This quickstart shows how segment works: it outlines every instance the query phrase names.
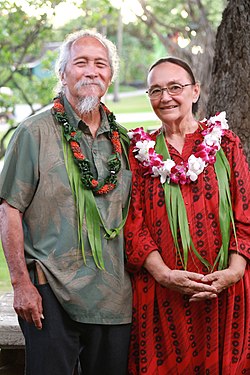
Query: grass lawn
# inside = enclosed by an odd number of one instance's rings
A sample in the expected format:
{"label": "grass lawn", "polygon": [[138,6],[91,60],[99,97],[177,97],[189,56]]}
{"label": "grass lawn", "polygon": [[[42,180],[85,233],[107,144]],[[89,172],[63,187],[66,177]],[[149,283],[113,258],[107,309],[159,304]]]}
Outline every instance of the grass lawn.
{"label": "grass lawn", "polygon": [[1,244],[1,241],[0,243],[0,293],[3,292],[10,291],[12,288],[10,281],[9,273],[3,252]]}
{"label": "grass lawn", "polygon": [[121,125],[125,127],[127,129],[134,129],[138,127],[142,127],[146,130],[157,130],[160,125],[159,121],[155,121],[151,120],[153,121],[148,121],[130,122],[126,123],[126,121],[121,122]]}
{"label": "grass lawn", "polygon": [[111,110],[115,113],[129,113],[148,112],[152,112],[151,106],[146,94],[145,95],[131,96],[127,97],[123,97],[118,101],[120,102],[114,102],[111,100],[105,100],[105,103],[109,108]]}
{"label": "grass lawn", "polygon": [[[110,110],[114,112],[115,115],[119,114],[146,113],[153,113],[149,100],[146,95],[131,96],[127,97],[122,97],[119,102],[114,102],[111,100],[105,100],[105,103]],[[143,127],[146,129],[157,129],[160,125],[160,120],[147,120],[147,116],[142,116],[142,118],[133,122],[126,122],[126,120],[121,122],[121,124],[128,129],[132,129],[138,127]]]}

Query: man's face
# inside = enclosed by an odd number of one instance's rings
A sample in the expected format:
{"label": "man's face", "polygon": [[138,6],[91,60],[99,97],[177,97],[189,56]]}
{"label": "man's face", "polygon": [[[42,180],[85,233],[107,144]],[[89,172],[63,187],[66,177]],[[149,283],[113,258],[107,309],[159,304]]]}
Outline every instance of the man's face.
{"label": "man's face", "polygon": [[67,98],[73,107],[77,106],[80,100],[89,97],[95,98],[99,104],[102,97],[106,92],[111,82],[111,69],[108,56],[108,52],[105,46],[97,39],[93,37],[86,36],[79,39],[72,44],[70,53],[70,57],[65,69],[61,76],[62,83],[65,88],[65,93]]}

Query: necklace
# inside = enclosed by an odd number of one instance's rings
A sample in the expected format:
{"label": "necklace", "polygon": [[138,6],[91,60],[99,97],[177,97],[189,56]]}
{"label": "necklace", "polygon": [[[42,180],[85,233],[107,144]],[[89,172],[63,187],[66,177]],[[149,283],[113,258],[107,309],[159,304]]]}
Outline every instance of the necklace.
{"label": "necklace", "polygon": [[117,175],[121,168],[121,160],[122,148],[121,146],[119,130],[116,123],[114,114],[108,110],[108,109],[102,102],[101,104],[103,109],[107,116],[110,127],[110,131],[109,136],[113,149],[112,155],[109,157],[108,162],[109,175],[104,180],[100,181],[96,180],[90,170],[90,161],[86,158],[81,149],[79,142],[82,136],[82,132],[70,124],[64,107],[62,101],[62,97],[56,97],[54,100],[53,110],[54,108],[54,115],[59,124],[63,126],[63,134],[70,146],[75,161],[79,169],[81,181],[85,188],[92,190],[94,194],[99,195],[106,194],[115,189],[117,182]]}
{"label": "necklace", "polygon": [[228,126],[225,112],[218,113],[213,117],[199,121],[203,129],[201,133],[204,137],[203,142],[197,147],[197,151],[189,156],[188,161],[177,164],[171,159],[163,160],[163,156],[155,152],[155,142],[153,138],[149,133],[145,132],[143,128],[137,128],[128,132],[128,135],[131,140],[133,151],[136,155],[135,156],[142,165],[152,177],[159,177],[162,184],[166,182],[178,184],[186,184],[197,180],[199,174],[201,174],[208,165],[216,163],[216,153],[220,150],[221,138],[224,133],[224,129],[228,129]]}

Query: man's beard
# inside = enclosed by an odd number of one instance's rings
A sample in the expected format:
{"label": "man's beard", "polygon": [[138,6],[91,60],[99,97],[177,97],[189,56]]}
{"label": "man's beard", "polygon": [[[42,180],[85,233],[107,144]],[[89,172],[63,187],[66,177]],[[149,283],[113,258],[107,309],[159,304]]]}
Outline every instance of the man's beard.
{"label": "man's beard", "polygon": [[[76,108],[81,115],[90,113],[91,112],[99,106],[100,100],[98,96],[96,95],[83,96],[79,94],[78,99],[78,103],[76,107]],[[81,87],[87,86],[93,84],[98,85],[104,92],[105,88],[103,84],[103,83],[98,80],[93,80],[87,79],[89,80],[83,80],[78,82],[75,86],[76,90],[80,92]]]}
{"label": "man's beard", "polygon": [[90,113],[91,112],[96,108],[99,106],[100,101],[98,97],[96,96],[88,96],[86,97],[78,97],[78,102],[76,108],[77,110],[81,115]]}

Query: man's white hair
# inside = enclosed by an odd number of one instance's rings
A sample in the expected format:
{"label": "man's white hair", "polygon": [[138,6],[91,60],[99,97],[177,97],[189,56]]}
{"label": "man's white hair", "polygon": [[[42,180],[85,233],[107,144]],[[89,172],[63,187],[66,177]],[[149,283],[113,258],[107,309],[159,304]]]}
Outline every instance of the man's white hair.
{"label": "man's white hair", "polygon": [[93,37],[100,41],[107,49],[109,62],[111,70],[111,81],[113,82],[117,76],[119,68],[119,59],[116,46],[108,39],[103,35],[95,31],[91,30],[82,30],[69,34],[61,45],[59,55],[55,67],[55,71],[58,78],[58,84],[56,88],[57,93],[65,91],[61,81],[60,76],[65,70],[70,57],[70,52],[72,44],[77,40],[83,37]]}

